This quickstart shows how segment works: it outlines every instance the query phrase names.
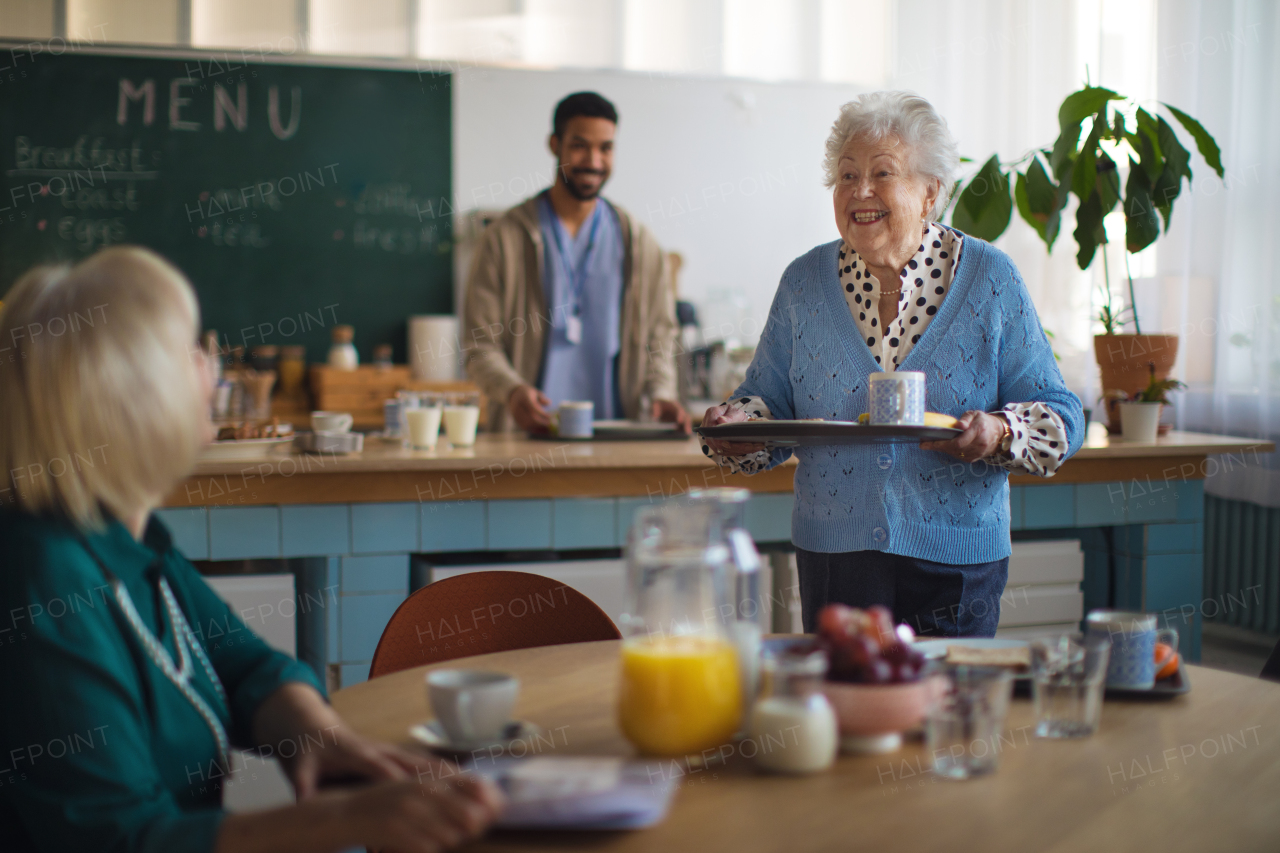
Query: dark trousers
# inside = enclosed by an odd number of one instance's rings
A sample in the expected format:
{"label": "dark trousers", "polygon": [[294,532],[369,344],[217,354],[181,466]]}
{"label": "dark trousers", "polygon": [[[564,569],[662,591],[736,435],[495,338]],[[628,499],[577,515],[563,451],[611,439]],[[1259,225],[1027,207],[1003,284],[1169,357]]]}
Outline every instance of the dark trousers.
{"label": "dark trousers", "polygon": [[951,565],[875,551],[820,553],[796,548],[804,630],[814,633],[818,613],[825,604],[836,602],[863,609],[878,604],[890,608],[896,624],[906,622],[919,635],[939,637],[993,637],[999,621],[1001,598],[1008,576],[1008,558],[981,564]]}

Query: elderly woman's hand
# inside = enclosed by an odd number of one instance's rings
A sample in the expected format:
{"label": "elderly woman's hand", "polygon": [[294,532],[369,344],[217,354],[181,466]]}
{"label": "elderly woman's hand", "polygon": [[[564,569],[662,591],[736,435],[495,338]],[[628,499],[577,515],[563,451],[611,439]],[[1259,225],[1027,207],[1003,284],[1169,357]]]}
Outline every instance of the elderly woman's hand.
{"label": "elderly woman's hand", "polygon": [[[706,427],[747,421],[748,417],[745,411],[725,403],[708,408],[702,419],[701,426]],[[752,453],[766,449],[763,443],[724,441],[707,439],[706,444],[715,453],[727,456],[738,456]]]}
{"label": "elderly woman's hand", "polygon": [[973,461],[991,456],[999,450],[1005,434],[1005,422],[1001,417],[978,411],[967,411],[958,418],[957,428],[964,430],[958,437],[945,441],[922,442],[919,446],[923,449],[939,451],[965,461]]}

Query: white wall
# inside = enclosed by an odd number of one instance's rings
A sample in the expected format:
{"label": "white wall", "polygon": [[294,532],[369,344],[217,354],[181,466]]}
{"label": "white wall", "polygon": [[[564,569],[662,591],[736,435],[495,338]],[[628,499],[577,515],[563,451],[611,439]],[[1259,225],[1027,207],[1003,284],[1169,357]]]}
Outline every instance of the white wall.
{"label": "white wall", "polygon": [[569,92],[593,89],[614,102],[620,114],[613,173],[604,194],[651,228],[665,249],[682,252],[686,262],[681,277],[682,296],[699,304],[703,327],[714,325],[750,344],[755,342],[782,272],[791,260],[816,245],[837,238],[829,193],[820,183],[824,141],[840,105],[857,94],[855,87],[830,84],[774,84],[611,71],[578,72],[466,67],[457,72],[454,95],[454,188],[458,210],[507,208],[551,183],[554,161],[546,146],[555,103]]}

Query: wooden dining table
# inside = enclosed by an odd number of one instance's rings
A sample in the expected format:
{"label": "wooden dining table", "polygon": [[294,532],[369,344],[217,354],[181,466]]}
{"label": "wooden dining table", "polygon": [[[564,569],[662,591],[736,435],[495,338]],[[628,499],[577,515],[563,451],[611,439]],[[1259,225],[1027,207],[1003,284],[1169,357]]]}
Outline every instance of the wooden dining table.
{"label": "wooden dining table", "polygon": [[[760,773],[741,742],[725,744],[709,764],[667,759],[652,765],[677,788],[665,821],[645,830],[618,832],[493,832],[467,850],[752,851],[902,850],[924,853],[1067,851],[1280,851],[1280,684],[1196,666],[1185,667],[1190,693],[1162,699],[1106,699],[1098,732],[1081,740],[1046,740],[1033,737],[1034,713],[1030,699],[1015,698],[998,738],[999,766],[995,772],[963,782],[935,777],[923,742],[909,737],[901,750],[890,754],[841,756],[830,771],[800,778]],[[633,756],[635,752],[618,729],[615,712],[621,640],[506,651],[402,671],[336,692],[331,701],[340,714],[363,734],[409,746],[408,728],[430,718],[423,673],[457,666],[516,674],[522,684],[516,715],[543,727],[543,735],[514,743],[510,754]],[[482,752],[481,762],[505,756]]]}

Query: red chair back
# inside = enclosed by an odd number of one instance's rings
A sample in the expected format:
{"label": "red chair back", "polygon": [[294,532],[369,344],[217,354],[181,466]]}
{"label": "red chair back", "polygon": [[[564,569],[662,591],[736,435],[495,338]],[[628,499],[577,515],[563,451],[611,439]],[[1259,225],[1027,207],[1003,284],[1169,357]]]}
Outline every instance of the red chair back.
{"label": "red chair back", "polygon": [[541,646],[622,638],[619,631],[607,614],[583,594],[564,583],[532,573],[509,571],[479,571],[459,575],[429,584],[415,592],[397,609],[383,632],[370,666],[370,679],[409,668],[481,654]]}

